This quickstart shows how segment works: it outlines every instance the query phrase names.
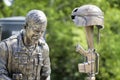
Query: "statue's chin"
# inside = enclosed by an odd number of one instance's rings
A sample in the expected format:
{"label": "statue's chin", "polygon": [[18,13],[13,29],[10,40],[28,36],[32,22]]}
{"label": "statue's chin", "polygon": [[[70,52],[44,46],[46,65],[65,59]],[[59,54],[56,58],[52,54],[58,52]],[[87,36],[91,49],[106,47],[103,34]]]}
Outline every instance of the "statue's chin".
{"label": "statue's chin", "polygon": [[32,44],[36,44],[38,41],[38,39],[32,39]]}

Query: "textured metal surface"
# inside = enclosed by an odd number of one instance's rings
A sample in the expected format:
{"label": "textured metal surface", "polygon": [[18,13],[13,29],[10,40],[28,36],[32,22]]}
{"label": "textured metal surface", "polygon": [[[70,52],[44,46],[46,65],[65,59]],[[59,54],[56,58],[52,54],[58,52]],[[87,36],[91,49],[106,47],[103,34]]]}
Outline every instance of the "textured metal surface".
{"label": "textured metal surface", "polygon": [[90,26],[97,25],[101,25],[102,28],[104,24],[104,19],[103,15],[104,15],[100,8],[94,5],[84,5],[82,6],[81,6],[77,8],[75,8],[72,12],[71,16],[74,22],[77,26]]}
{"label": "textured metal surface", "polygon": [[[0,44],[0,80],[50,80],[50,74],[51,72],[49,54],[49,47],[43,37],[43,35],[46,29],[47,24],[47,20],[45,15],[42,11],[38,10],[32,10],[27,14],[26,19],[22,20],[24,21],[23,24],[19,21],[21,20],[20,19],[16,20],[17,18],[13,19],[17,22],[10,23],[6,24],[9,25],[5,28],[6,23],[3,26],[3,23],[1,25],[3,30],[1,31],[6,31],[5,35],[9,30],[11,32],[6,35],[10,34],[9,35],[10,37],[1,41]],[[2,20],[3,22],[7,22],[7,21]],[[11,27],[14,25],[14,26],[12,29]],[[24,29],[20,28],[23,27]],[[21,23],[19,24],[18,24],[19,22]],[[12,20],[8,21],[9,22]],[[15,27],[16,25],[16,29]],[[18,34],[17,32],[18,30]],[[20,26],[22,27],[19,27]],[[12,34],[13,33],[15,34]],[[11,35],[13,36],[10,36]]]}
{"label": "textured metal surface", "polygon": [[85,5],[81,6],[77,8],[75,8],[72,12],[71,17],[73,21],[77,26],[84,27],[85,29],[86,34],[86,38],[88,46],[88,50],[87,51],[85,50],[79,45],[76,46],[76,51],[80,53],[82,56],[83,54],[84,60],[84,62],[79,64],[78,65],[79,72],[83,73],[87,73],[88,75],[86,79],[87,80],[95,80],[95,74],[98,74],[99,68],[99,55],[100,54],[96,53],[94,46],[94,37],[93,33],[94,35],[93,29],[94,31],[94,27],[95,25],[98,29],[98,37],[99,35],[99,29],[103,28],[104,26],[104,15],[100,8],[94,5]]}

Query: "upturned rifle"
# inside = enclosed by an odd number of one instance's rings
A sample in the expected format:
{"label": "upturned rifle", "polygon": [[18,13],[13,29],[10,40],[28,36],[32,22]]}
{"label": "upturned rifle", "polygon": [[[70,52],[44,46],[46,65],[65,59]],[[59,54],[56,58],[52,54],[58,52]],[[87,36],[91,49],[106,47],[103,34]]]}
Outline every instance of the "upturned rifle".
{"label": "upturned rifle", "polygon": [[76,47],[76,52],[78,52],[86,58],[86,61],[82,63],[79,63],[78,66],[79,72],[83,73],[87,73],[88,75],[89,76],[85,79],[90,80],[95,80],[95,74],[98,74],[99,68],[99,55],[95,50],[93,42],[93,26],[87,26],[86,28],[85,26],[87,40],[88,46],[88,50],[83,49],[83,47],[82,46],[78,44]]}
{"label": "upturned rifle", "polygon": [[100,38],[99,37],[100,37],[99,33],[99,29],[105,28],[104,27],[104,14],[100,8],[95,5],[94,5],[86,4],[88,5],[83,5],[79,7],[74,8],[71,15],[71,18],[76,25],[80,27],[84,27],[86,32],[86,37],[88,46],[88,50],[83,49],[81,45],[77,45],[76,47],[76,51],[78,52],[86,58],[86,60],[82,63],[78,64],[78,66],[79,72],[83,73],[87,73],[88,75],[86,79],[89,80],[95,80],[95,74],[97,74],[99,70],[99,54],[97,53],[95,48],[94,47],[93,30],[94,26],[98,28],[98,40],[98,42]]}

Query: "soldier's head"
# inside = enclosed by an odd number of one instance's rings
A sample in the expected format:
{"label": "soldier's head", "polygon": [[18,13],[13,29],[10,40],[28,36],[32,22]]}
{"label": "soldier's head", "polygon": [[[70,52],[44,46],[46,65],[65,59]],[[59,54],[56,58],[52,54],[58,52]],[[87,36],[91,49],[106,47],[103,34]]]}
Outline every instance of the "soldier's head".
{"label": "soldier's head", "polygon": [[72,12],[71,17],[74,23],[78,26],[94,26],[95,25],[99,28],[103,28],[104,18],[103,13],[100,8],[94,5],[85,5],[81,6],[77,8],[75,8]]}
{"label": "soldier's head", "polygon": [[26,17],[25,24],[25,29],[24,27],[26,35],[29,40],[33,42],[38,41],[39,38],[42,37],[46,29],[47,24],[47,20],[46,16],[43,11],[39,10],[33,10],[29,11]]}

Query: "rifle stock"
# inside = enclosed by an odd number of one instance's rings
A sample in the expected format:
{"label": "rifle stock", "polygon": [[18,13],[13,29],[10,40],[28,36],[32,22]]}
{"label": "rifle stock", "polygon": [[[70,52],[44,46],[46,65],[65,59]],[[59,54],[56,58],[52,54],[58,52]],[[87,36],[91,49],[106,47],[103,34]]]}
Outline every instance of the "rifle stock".
{"label": "rifle stock", "polygon": [[97,74],[99,70],[99,65],[98,67],[99,63],[99,57],[98,53],[95,52],[95,49],[90,49],[87,51],[83,49],[81,45],[77,45],[76,47],[76,51],[82,55],[86,57],[86,62],[85,62],[78,64],[78,68],[79,72],[84,73],[93,74]]}

